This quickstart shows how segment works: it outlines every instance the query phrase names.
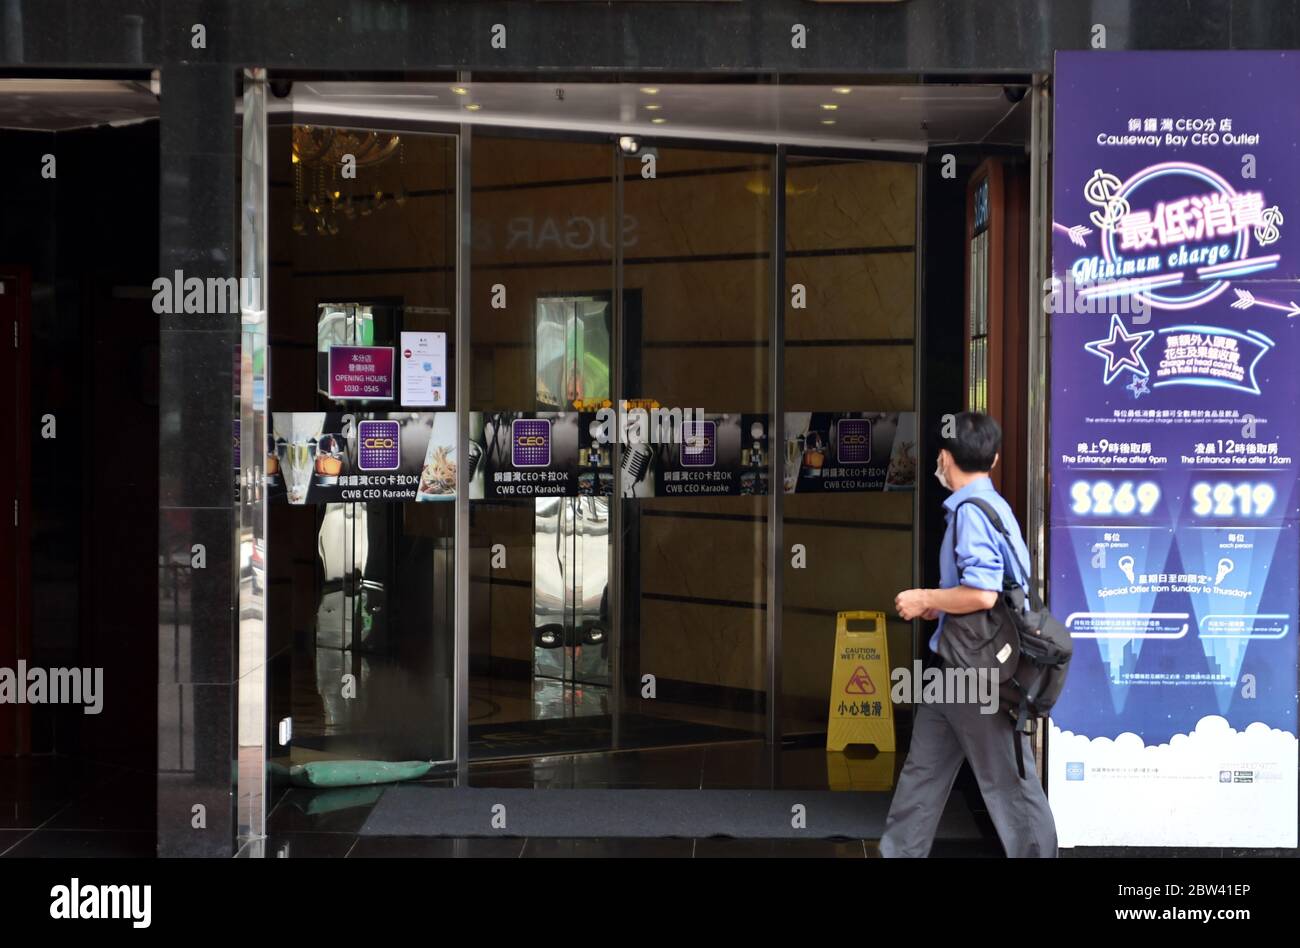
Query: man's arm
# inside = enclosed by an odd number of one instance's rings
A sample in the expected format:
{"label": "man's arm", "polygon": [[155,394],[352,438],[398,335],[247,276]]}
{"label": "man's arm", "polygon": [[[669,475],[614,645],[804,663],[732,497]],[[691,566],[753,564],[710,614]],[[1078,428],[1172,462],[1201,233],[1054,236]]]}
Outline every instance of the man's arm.
{"label": "man's arm", "polygon": [[937,618],[936,613],[965,614],[990,609],[996,604],[998,592],[960,585],[946,589],[912,589],[901,592],[896,596],[895,605],[899,615],[905,620],[916,618]]}
{"label": "man's arm", "polygon": [[913,618],[937,618],[936,613],[966,614],[992,608],[1002,587],[1003,567],[1000,544],[988,519],[976,509],[964,505],[957,510],[955,559],[959,567],[960,585],[951,588],[906,590],[896,595],[895,606],[900,616],[907,621]]}

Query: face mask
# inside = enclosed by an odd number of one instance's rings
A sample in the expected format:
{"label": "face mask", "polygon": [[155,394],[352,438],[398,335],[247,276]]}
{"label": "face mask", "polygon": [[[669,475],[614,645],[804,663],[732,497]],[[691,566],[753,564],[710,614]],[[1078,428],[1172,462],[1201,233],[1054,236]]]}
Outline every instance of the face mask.
{"label": "face mask", "polygon": [[942,466],[942,461],[938,459],[934,475],[938,481],[945,490],[951,491],[952,488],[946,476]]}

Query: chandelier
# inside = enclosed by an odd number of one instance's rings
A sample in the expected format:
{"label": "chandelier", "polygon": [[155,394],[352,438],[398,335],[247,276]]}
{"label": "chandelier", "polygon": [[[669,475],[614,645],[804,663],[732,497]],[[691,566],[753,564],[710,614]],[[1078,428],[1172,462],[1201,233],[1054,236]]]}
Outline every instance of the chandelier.
{"label": "chandelier", "polygon": [[318,236],[334,236],[340,231],[340,221],[368,216],[390,205],[404,206],[409,196],[399,171],[399,187],[396,193],[386,193],[381,189],[362,191],[357,178],[344,178],[341,173],[345,156],[352,156],[358,171],[380,165],[396,155],[400,166],[404,166],[404,145],[399,135],[385,132],[305,125],[295,125],[292,130],[292,159],[294,175],[295,200],[292,227],[296,234],[305,235],[310,227]]}

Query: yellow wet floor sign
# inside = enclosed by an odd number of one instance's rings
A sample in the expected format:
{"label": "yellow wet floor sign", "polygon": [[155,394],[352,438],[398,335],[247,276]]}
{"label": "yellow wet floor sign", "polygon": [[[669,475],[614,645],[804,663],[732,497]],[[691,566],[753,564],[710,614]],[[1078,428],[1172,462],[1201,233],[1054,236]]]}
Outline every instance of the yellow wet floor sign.
{"label": "yellow wet floor sign", "polygon": [[858,611],[838,613],[828,724],[827,750],[839,751],[851,744],[872,744],[882,752],[895,752],[894,722],[889,694],[890,686],[885,614],[881,612]]}

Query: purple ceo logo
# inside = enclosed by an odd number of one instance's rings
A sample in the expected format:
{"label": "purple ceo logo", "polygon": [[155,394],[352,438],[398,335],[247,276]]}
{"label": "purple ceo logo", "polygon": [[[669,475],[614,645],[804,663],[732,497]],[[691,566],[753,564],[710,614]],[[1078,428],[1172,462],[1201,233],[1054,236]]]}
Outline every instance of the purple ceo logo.
{"label": "purple ceo logo", "polygon": [[682,422],[681,464],[685,467],[713,467],[716,462],[716,423],[712,421]]}
{"label": "purple ceo logo", "polygon": [[860,465],[869,463],[871,459],[871,422],[866,419],[841,419],[837,426],[837,452],[839,464]]}
{"label": "purple ceo logo", "polygon": [[362,471],[383,471],[397,469],[400,465],[400,422],[392,420],[363,420],[358,424],[358,468]]}
{"label": "purple ceo logo", "polygon": [[513,419],[511,426],[511,458],[514,467],[547,467],[551,462],[551,439],[550,422],[545,419]]}

